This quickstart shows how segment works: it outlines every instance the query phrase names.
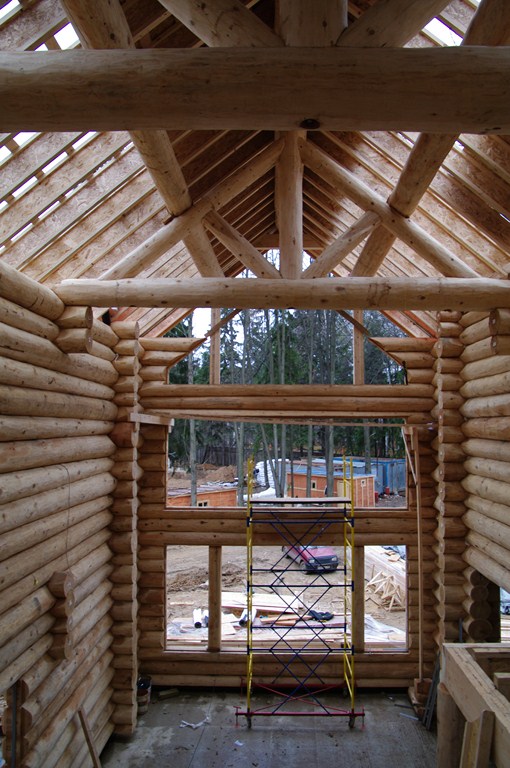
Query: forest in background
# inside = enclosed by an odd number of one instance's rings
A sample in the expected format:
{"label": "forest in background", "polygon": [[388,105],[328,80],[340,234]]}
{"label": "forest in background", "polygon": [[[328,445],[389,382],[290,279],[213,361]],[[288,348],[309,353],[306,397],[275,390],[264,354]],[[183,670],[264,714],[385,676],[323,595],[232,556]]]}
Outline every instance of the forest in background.
{"label": "forest in background", "polygon": [[[190,472],[191,494],[196,496],[196,476],[194,470],[197,464],[236,465],[239,479],[245,476],[247,458],[253,456],[256,461],[263,461],[272,474],[276,495],[285,495],[285,460],[305,459],[310,470],[313,456],[326,460],[328,488],[333,489],[333,459],[344,455],[365,457],[365,470],[370,471],[371,460],[383,457],[401,457],[405,454],[397,419],[371,419],[371,424],[379,420],[381,426],[367,426],[362,419],[351,419],[350,423],[359,422],[359,426],[276,424],[213,422],[190,419],[177,421],[169,437],[169,459],[172,467],[184,468]],[[220,331],[220,352],[221,384],[349,384],[353,383],[353,324],[345,317],[333,310],[242,310],[227,321]],[[405,370],[364,337],[365,384],[396,384],[405,382]],[[169,383],[209,383],[209,344],[205,345],[169,370]],[[363,324],[370,336],[403,336],[402,331],[378,311],[364,311]],[[166,336],[193,336],[193,312],[173,329]],[[241,481],[238,502],[242,503],[243,485]],[[227,317],[230,310],[222,310],[222,316]],[[311,470],[306,481],[311,482]]]}

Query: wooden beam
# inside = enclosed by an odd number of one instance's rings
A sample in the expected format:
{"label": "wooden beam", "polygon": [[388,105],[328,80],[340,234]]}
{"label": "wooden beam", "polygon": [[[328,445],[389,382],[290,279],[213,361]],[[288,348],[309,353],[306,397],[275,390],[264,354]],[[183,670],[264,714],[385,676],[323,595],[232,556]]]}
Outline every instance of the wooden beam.
{"label": "wooden beam", "polygon": [[402,46],[415,35],[448,4],[447,0],[377,0],[366,11],[341,34],[337,42],[338,46],[358,47],[395,47]]}
{"label": "wooden beam", "polygon": [[257,276],[261,278],[268,278],[279,279],[281,276],[277,269],[261,255],[257,249],[221,216],[215,211],[210,211],[204,219],[204,224],[231,252],[246,268],[250,270]]}
{"label": "wooden beam", "polygon": [[[395,188],[388,199],[389,205],[404,216],[410,216],[416,208],[455,142],[457,135],[431,135],[423,132],[417,139],[403,169]],[[510,5],[502,0],[483,0],[474,16],[463,40],[463,45],[495,45],[508,44],[510,33]],[[352,273],[358,277],[376,273],[395,240],[395,233],[381,231],[379,227],[369,238]],[[413,4],[416,11],[423,10],[423,3],[404,3],[408,11]],[[360,18],[364,19],[377,7],[377,4]],[[397,5],[402,0],[394,0]]]}
{"label": "wooden beam", "polygon": [[510,308],[510,283],[492,278],[467,279],[457,278],[392,278],[322,278],[298,281],[261,279],[209,278],[201,280],[137,279],[110,281],[93,279],[66,280],[53,288],[64,304],[77,306],[202,307],[271,308],[328,309],[418,309],[489,310],[501,307]]}
{"label": "wooden beam", "polygon": [[299,151],[298,142],[301,133],[297,131],[290,131],[285,136],[285,144],[276,166],[275,187],[275,198],[276,220],[280,236],[280,268],[281,276],[285,278],[296,278],[300,276],[302,269],[303,235],[303,165]]}
{"label": "wooden beam", "polygon": [[[442,133],[510,133],[510,102],[505,91],[510,71],[510,51],[507,47],[493,48],[468,46],[455,48],[391,49],[322,48],[142,50],[11,52],[0,53],[0,101],[2,105],[2,128],[6,131],[29,130],[48,131],[84,130],[205,129],[294,130],[300,128],[330,130],[403,130]],[[295,92],[295,82],[299,82],[299,99]]]}
{"label": "wooden beam", "polygon": [[202,277],[220,277],[225,275],[219,263],[211,243],[204,229],[202,223],[198,222],[185,238],[185,244],[189,251]]}
{"label": "wooden beam", "polygon": [[324,250],[318,257],[302,274],[302,278],[307,278],[324,277],[339,266],[352,250],[370,234],[380,221],[378,214],[367,210],[349,229],[344,232],[329,245]]}
{"label": "wooden beam", "polygon": [[243,191],[248,186],[274,166],[283,146],[283,139],[270,145],[256,156],[251,162],[213,188],[207,196],[157,231],[157,232],[130,252],[111,268],[102,274],[101,279],[114,279],[134,275],[141,271],[145,266],[164,254],[173,246],[190,235],[209,210],[215,207],[220,208]]}
{"label": "wooden beam", "polygon": [[159,0],[160,4],[173,14],[179,21],[208,46],[233,47],[277,47],[283,45],[283,41],[239,0],[210,0],[198,3],[194,0]]}
{"label": "wooden beam", "polygon": [[277,14],[275,26],[287,46],[322,47],[335,45],[339,36],[347,26],[348,21],[347,14],[348,0],[339,0],[333,3],[328,0],[314,0],[313,4],[306,0],[279,0],[275,6]]}
{"label": "wooden beam", "polygon": [[[510,763],[510,704],[496,688],[490,679],[471,655],[473,646],[467,646],[444,644],[443,649],[443,660],[441,674],[442,679],[466,720],[472,722],[480,718],[485,710],[493,711],[495,715],[492,757],[496,765],[508,767]],[[481,648],[489,649],[487,645]]]}
{"label": "wooden beam", "polygon": [[326,153],[310,141],[300,143],[304,163],[336,189],[340,188],[358,205],[366,210],[374,211],[388,229],[444,275],[460,277],[476,277],[477,273],[466,265],[439,242],[432,237],[416,224],[392,209],[387,202],[353,174],[339,164]]}

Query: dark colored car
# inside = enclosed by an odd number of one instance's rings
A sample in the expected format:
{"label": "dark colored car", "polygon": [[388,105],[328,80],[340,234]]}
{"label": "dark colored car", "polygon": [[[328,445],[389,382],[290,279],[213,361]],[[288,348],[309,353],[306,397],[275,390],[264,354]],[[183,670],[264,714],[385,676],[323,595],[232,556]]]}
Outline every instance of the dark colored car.
{"label": "dark colored car", "polygon": [[339,560],[335,550],[328,546],[301,545],[286,546],[282,547],[285,556],[294,560],[299,563],[302,570],[308,573],[329,572],[337,570],[339,564]]}

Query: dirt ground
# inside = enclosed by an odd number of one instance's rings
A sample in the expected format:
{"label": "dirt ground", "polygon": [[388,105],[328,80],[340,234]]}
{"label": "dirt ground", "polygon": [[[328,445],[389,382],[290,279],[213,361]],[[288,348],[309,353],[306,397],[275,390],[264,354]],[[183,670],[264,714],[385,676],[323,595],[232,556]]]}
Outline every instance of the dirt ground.
{"label": "dirt ground", "polygon": [[[191,622],[193,610],[197,608],[206,609],[208,602],[208,555],[207,546],[195,547],[176,545],[167,548],[167,599],[168,623],[181,620]],[[246,550],[242,547],[224,547],[222,551],[222,587],[224,591],[246,593]],[[330,584],[333,588],[319,587],[309,598],[316,601],[315,610],[336,613],[342,612],[343,591],[334,587],[342,581],[343,571],[339,571],[321,576],[321,582]],[[366,591],[365,612],[377,621],[405,631],[406,619],[405,610],[387,610],[381,603],[380,598],[367,587]],[[253,552],[254,582],[266,584],[268,577],[266,573],[259,574],[256,569],[270,569],[283,555],[277,547],[256,547]],[[286,582],[298,587],[309,585],[316,578],[314,574],[303,573],[297,564],[284,557],[278,567],[290,567],[283,576]],[[262,586],[254,591],[285,595],[289,593],[289,588],[283,585],[275,590]]]}
{"label": "dirt ground", "polygon": [[[167,622],[170,635],[182,622],[190,624],[194,608],[206,609],[208,604],[208,549],[205,545],[195,547],[176,545],[167,548]],[[255,573],[254,582],[269,584],[273,577],[257,573],[257,569],[266,570],[277,564],[277,568],[289,568],[282,576],[284,581],[303,588],[314,580],[314,575],[301,572],[298,564],[283,558],[280,549],[275,547],[256,547],[253,552]],[[246,593],[246,549],[242,547],[222,547],[222,591]],[[343,590],[334,588],[328,589],[327,585],[335,586],[341,582],[344,570],[320,577],[325,586],[306,598],[316,601],[315,610],[338,613],[343,610]],[[387,610],[379,597],[370,588],[366,588],[365,613],[376,621],[405,631],[406,623],[405,610]],[[209,465],[198,466],[198,483],[221,482],[233,482],[236,475],[236,468],[231,466],[215,468]],[[189,475],[179,470],[173,474],[169,473],[169,488],[181,488],[189,485]],[[405,506],[405,497],[395,496],[380,497],[377,506],[384,507]],[[255,591],[277,594],[279,590],[263,587],[255,587]],[[291,590],[282,585],[280,589],[282,596]]]}

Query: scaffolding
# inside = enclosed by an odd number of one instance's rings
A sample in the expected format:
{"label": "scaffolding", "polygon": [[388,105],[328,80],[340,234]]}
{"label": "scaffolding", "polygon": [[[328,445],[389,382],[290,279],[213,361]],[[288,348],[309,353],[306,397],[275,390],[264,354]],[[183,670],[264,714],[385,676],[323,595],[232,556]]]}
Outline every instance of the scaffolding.
{"label": "scaffolding", "polygon": [[[235,716],[244,715],[250,728],[255,716],[314,716],[347,717],[350,728],[354,727],[356,716],[364,717],[364,712],[355,710],[354,650],[351,633],[353,604],[354,524],[350,484],[344,471],[344,495],[340,497],[252,499],[252,484],[248,483],[247,520],[247,610],[246,614],[247,650],[246,709],[237,708]],[[254,564],[253,549],[255,540],[266,541],[270,539],[281,544],[275,563],[268,567],[259,567]],[[257,600],[268,595],[278,595],[273,608],[266,617],[257,612]],[[274,694],[270,704],[254,707],[252,695],[255,689]],[[340,606],[339,613],[321,610],[320,600],[326,598],[329,606],[335,603]],[[335,547],[336,561],[327,550],[314,550],[325,543]],[[328,552],[325,556],[312,557],[312,552]],[[300,570],[306,572],[306,580],[299,578]]]}

